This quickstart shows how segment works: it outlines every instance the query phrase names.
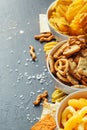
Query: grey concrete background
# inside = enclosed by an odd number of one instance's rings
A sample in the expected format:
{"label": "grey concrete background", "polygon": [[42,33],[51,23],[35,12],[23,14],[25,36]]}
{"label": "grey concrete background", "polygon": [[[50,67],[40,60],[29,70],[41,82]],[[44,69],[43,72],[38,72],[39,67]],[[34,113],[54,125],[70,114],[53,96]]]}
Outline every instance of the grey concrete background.
{"label": "grey concrete background", "polygon": [[[51,94],[54,88],[51,78],[48,72],[46,67],[45,54],[43,51],[43,47],[44,43],[42,44],[41,44],[33,38],[34,35],[39,33],[39,14],[45,14],[48,7],[53,0],[3,0],[1,1],[0,2],[0,130],[29,130],[34,123],[37,122],[40,117],[42,110],[42,105],[38,106],[39,107],[34,107],[32,102],[33,102],[38,94],[43,92],[44,90],[48,90],[49,95],[48,99],[50,100]],[[37,61],[34,62],[33,63],[29,54],[29,48],[27,47],[32,44],[35,48],[35,49],[37,56]]]}

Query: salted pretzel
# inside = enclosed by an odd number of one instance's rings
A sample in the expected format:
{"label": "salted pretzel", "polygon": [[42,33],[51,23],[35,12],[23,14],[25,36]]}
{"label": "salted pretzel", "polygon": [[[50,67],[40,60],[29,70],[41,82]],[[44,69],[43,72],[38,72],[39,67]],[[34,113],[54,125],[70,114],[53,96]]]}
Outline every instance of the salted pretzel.
{"label": "salted pretzel", "polygon": [[59,59],[55,62],[54,66],[56,71],[57,71],[61,74],[60,75],[64,76],[67,72],[68,70],[68,63],[67,59]]}

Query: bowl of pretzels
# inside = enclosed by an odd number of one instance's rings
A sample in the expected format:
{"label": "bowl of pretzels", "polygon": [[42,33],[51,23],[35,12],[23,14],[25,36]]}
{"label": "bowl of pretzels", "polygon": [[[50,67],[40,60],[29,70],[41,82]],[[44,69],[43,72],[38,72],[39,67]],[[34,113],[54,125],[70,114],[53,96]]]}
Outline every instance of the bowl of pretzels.
{"label": "bowl of pretzels", "polygon": [[77,130],[75,129],[79,130],[82,129],[80,130],[85,130],[87,127],[87,90],[79,90],[81,91],[77,91],[68,95],[68,96],[63,99],[57,109],[56,114],[56,122],[58,130],[72,130],[70,129]]}
{"label": "bowl of pretzels", "polygon": [[68,94],[69,94],[82,89],[87,89],[87,36],[83,35],[78,35],[80,36],[72,36],[67,39],[57,43],[58,44],[54,46],[48,55],[47,62],[47,67],[50,74],[56,86],[57,86],[63,91]]}

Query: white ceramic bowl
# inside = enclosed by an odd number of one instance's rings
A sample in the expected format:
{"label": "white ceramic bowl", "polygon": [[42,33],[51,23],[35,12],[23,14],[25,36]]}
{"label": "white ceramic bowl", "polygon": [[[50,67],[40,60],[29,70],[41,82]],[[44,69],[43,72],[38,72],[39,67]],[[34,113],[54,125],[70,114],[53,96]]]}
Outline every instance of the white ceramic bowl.
{"label": "white ceramic bowl", "polygon": [[68,38],[69,36],[62,33],[58,31],[53,28],[49,21],[49,17],[50,17],[52,11],[51,10],[52,6],[54,5],[56,1],[55,1],[51,3],[47,10],[47,14],[46,12],[47,16],[47,21],[50,29],[53,34],[57,37],[61,38],[61,40],[64,40]]}
{"label": "white ceramic bowl", "polygon": [[58,130],[60,129],[61,125],[61,115],[64,109],[67,107],[69,99],[73,99],[72,98],[76,99],[83,98],[87,98],[87,89],[85,90],[77,91],[71,94],[70,94],[62,100],[58,108],[57,107],[56,116],[56,122]]}
{"label": "white ceramic bowl", "polygon": [[[55,85],[56,86],[57,86],[63,91],[68,94],[69,94],[82,89],[86,90],[87,88],[76,88],[72,86],[69,86],[63,83],[59,80],[51,73],[48,61],[47,59],[47,67],[50,74]],[[48,55],[49,58],[49,56],[54,54],[54,52],[56,52],[59,47],[66,42],[66,40],[62,40],[64,41],[59,42],[50,52]]]}

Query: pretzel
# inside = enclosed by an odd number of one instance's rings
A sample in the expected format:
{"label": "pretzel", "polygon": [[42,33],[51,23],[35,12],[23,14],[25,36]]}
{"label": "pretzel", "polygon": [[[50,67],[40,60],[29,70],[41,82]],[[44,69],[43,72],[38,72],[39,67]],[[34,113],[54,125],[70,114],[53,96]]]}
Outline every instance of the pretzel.
{"label": "pretzel", "polygon": [[67,59],[60,59],[56,61],[54,66],[56,71],[57,71],[63,76],[67,73],[68,69],[68,63]]}
{"label": "pretzel", "polygon": [[85,85],[74,85],[71,87],[80,88],[87,88],[87,86]]}
{"label": "pretzel", "polygon": [[67,76],[67,78],[72,85],[76,85],[79,84],[78,80],[73,77],[73,76],[68,73],[66,74]]}
{"label": "pretzel", "polygon": [[49,37],[42,37],[40,38],[40,42],[48,42],[56,38],[55,37],[54,35],[50,35]]}
{"label": "pretzel", "polygon": [[63,77],[58,71],[56,74],[59,79],[64,82],[69,83],[68,79],[66,78],[68,77]]}
{"label": "pretzel", "polygon": [[87,57],[87,49],[83,49],[82,48],[81,53],[83,57]]}
{"label": "pretzel", "polygon": [[36,59],[36,56],[34,47],[31,45],[29,46],[30,50],[29,52],[31,56],[33,61]]}
{"label": "pretzel", "polygon": [[57,58],[62,54],[64,50],[68,45],[68,43],[64,43],[63,45],[59,47],[57,51],[53,54],[53,56],[55,59],[59,59]]}
{"label": "pretzel", "polygon": [[55,39],[55,36],[50,32],[45,32],[34,36],[35,39],[40,41],[41,43],[44,42],[48,42]]}
{"label": "pretzel", "polygon": [[44,93],[38,95],[36,99],[33,103],[35,106],[39,105],[41,101],[42,100],[43,100],[47,101],[46,97],[48,96],[48,92],[46,91],[42,92]]}
{"label": "pretzel", "polygon": [[34,36],[35,39],[38,40],[43,37],[47,38],[51,35],[53,34],[50,32],[44,32],[46,33],[42,33]]}
{"label": "pretzel", "polygon": [[51,73],[55,74],[54,64],[54,60],[52,56],[51,55],[48,57],[48,61]]}
{"label": "pretzel", "polygon": [[82,78],[81,83],[86,86],[87,86],[87,81],[84,81]]}

